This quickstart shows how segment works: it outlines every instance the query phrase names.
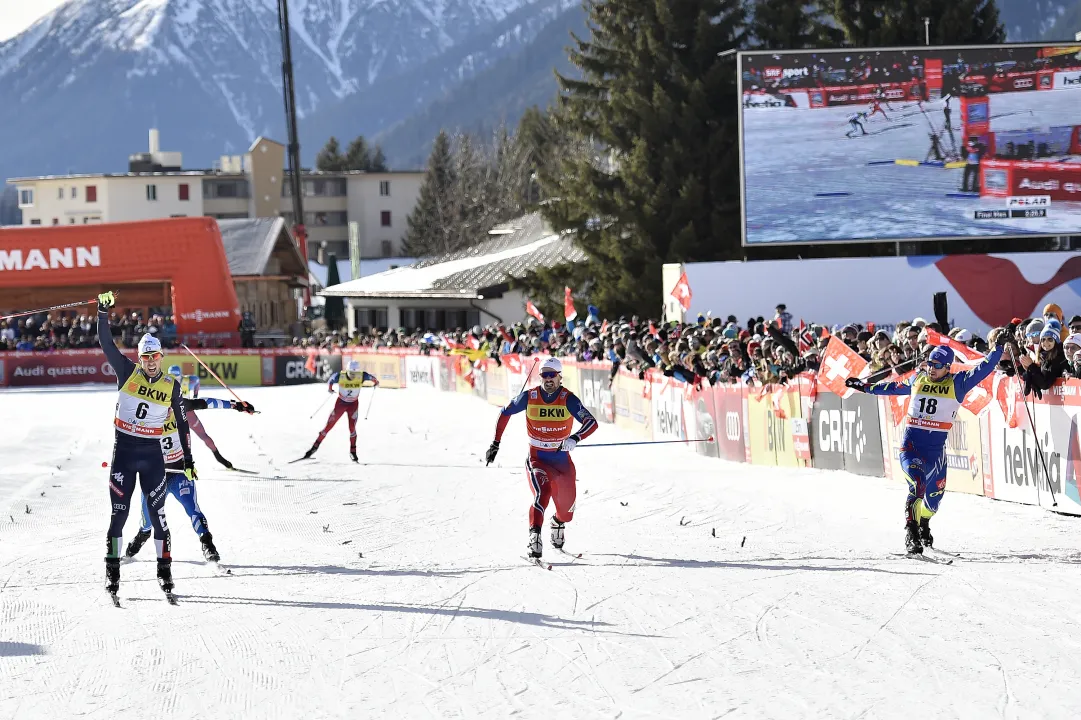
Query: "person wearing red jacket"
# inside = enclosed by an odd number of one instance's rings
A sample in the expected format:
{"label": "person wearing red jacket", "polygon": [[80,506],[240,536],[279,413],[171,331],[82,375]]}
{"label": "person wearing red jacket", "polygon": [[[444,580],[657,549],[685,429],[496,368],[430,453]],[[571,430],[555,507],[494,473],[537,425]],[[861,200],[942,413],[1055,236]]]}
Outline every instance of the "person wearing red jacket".
{"label": "person wearing red jacket", "polygon": [[[543,548],[540,536],[545,512],[550,501],[554,501],[555,511],[551,521],[551,543],[558,551],[563,549],[565,524],[572,520],[576,502],[576,470],[570,454],[577,444],[597,430],[597,421],[576,395],[562,386],[562,364],[557,358],[548,358],[540,369],[541,386],[524,390],[500,411],[494,439],[486,453],[486,460],[489,465],[495,460],[503,433],[512,415],[525,412],[530,448],[526,463],[527,474],[534,499],[529,511],[529,556],[536,559],[542,556]],[[572,432],[575,419],[581,423],[577,432]]]}

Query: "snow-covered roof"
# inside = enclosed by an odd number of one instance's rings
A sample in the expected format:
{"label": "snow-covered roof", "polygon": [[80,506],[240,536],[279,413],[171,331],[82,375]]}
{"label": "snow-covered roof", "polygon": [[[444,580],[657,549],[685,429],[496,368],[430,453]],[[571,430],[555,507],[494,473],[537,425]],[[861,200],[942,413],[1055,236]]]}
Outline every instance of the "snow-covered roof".
{"label": "snow-covered roof", "polygon": [[530,214],[494,229],[487,240],[471,248],[441,256],[423,259],[412,265],[347,282],[323,290],[320,294],[325,296],[406,298],[413,297],[438,298],[479,298],[481,290],[500,285],[523,276],[529,271],[541,267],[550,267],[567,262],[580,262],[585,259],[584,253],[574,242],[572,236],[555,233],[538,214]]}

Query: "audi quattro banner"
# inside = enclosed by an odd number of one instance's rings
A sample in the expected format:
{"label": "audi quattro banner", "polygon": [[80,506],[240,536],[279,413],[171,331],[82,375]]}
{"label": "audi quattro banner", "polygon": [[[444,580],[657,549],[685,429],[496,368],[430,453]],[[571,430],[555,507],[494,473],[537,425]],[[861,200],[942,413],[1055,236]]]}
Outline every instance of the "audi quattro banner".
{"label": "audi quattro banner", "polygon": [[[93,383],[114,383],[116,378],[102,351],[80,350],[51,353],[8,353],[0,355],[0,374],[5,385],[13,387],[28,387]],[[199,357],[230,386],[259,386],[264,382],[260,354],[223,354],[208,352]],[[188,354],[182,355],[167,355],[163,360],[163,368],[175,364],[180,366],[184,374],[197,375],[204,386],[218,386],[218,382]],[[134,360],[135,351],[126,351],[125,355]]]}

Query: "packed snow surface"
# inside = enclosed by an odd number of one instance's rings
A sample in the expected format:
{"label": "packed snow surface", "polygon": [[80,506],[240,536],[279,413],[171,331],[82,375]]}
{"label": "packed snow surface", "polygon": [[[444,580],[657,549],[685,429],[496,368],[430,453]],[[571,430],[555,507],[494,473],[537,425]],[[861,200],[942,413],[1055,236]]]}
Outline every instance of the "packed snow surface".
{"label": "packed snow surface", "polygon": [[[524,561],[530,491],[522,468],[526,448],[521,415],[512,421],[496,465],[482,464],[498,410],[472,397],[417,390],[377,390],[369,421],[360,423],[361,465],[350,463],[344,419],[311,462],[287,464],[309,448],[331,405],[309,419],[326,390],[313,385],[241,390],[263,412],[253,418],[228,411],[202,411],[201,419],[225,456],[256,475],[227,472],[195,438],[199,496],[230,577],[204,564],[196,537],[174,498],[167,503],[179,606],[169,606],[155,583],[151,545],[122,569],[121,610],[113,607],[103,590],[103,560],[110,505],[103,462],[109,459],[114,391],[106,388],[0,393],[4,471],[0,476],[0,718],[300,718],[424,717],[651,718],[1074,718],[1081,698],[1079,520],[959,493],[948,495],[933,525],[938,546],[965,556],[949,566],[902,558],[902,486],[839,473],[760,468],[701,458],[675,446],[577,449],[578,502],[566,549],[585,554],[579,561],[545,550],[551,572]],[[604,425],[590,442],[632,439]]]}

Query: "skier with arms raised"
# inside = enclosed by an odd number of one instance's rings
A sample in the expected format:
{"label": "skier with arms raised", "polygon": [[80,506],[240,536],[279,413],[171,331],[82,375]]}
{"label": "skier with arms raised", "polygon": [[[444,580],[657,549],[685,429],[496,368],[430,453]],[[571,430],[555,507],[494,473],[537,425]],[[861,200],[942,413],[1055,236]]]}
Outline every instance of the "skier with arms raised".
{"label": "skier with arms raised", "polygon": [[[161,440],[161,450],[164,456],[167,479],[167,493],[172,495],[182,505],[201,543],[203,554],[207,561],[217,563],[220,558],[205,516],[199,507],[195,479],[186,477],[179,437],[180,430],[175,416],[170,412]],[[252,414],[256,411],[251,403],[210,398],[183,398],[182,403],[189,418],[195,410],[212,409],[231,409]],[[144,493],[142,505],[142,527],[125,551],[125,558],[132,559],[150,537],[152,528],[151,515],[146,495]],[[180,373],[180,367],[174,366],[169,369],[169,375],[176,378]],[[195,426],[189,425],[193,431]]]}
{"label": "skier with arms raised", "polygon": [[[576,502],[576,470],[569,454],[577,444],[597,430],[597,422],[578,397],[561,385],[562,365],[557,358],[547,358],[540,371],[541,386],[525,390],[503,408],[498,419],[494,439],[485,455],[488,465],[495,460],[503,433],[512,415],[525,412],[530,448],[526,463],[527,473],[534,499],[529,511],[529,534],[528,551],[531,559],[539,559],[542,555],[541,533],[545,512],[550,500],[554,501],[555,511],[551,523],[551,543],[558,551],[563,549],[565,524],[572,520]],[[575,419],[581,423],[578,432],[572,432]]]}
{"label": "skier with arms raised", "polygon": [[873,395],[910,395],[900,453],[900,464],[908,484],[905,512],[906,528],[906,549],[911,554],[922,554],[924,547],[934,547],[928,520],[937,512],[946,487],[947,466],[945,448],[947,437],[965,395],[993,372],[1001,359],[1005,342],[1011,332],[1000,332],[994,350],[974,369],[954,374],[950,372],[954,357],[953,350],[946,346],[938,346],[931,352],[925,368],[904,382],[884,382],[867,385],[857,377],[846,380],[846,387]]}
{"label": "skier with arms raised", "polygon": [[98,295],[98,340],[116,376],[119,393],[114,416],[115,437],[109,483],[112,514],[107,538],[106,571],[106,588],[117,605],[116,595],[119,588],[119,569],[123,529],[137,481],[146,497],[157,551],[157,576],[159,585],[172,603],[174,584],[171,572],[171,541],[163,509],[167,483],[161,441],[170,413],[176,418],[180,445],[179,461],[188,480],[195,480],[196,474],[188,438],[188,426],[178,383],[171,377],[161,372],[162,348],[157,338],[147,333],[138,342],[139,365],[126,357],[113,343],[107,311],[116,303],[113,292]]}
{"label": "skier with arms raised", "polygon": [[[211,450],[216,460],[228,469],[233,469],[232,463],[222,456],[214,441],[209,435],[194,411],[198,409],[206,409],[200,405],[187,404],[189,426],[191,431],[202,440],[205,445]],[[167,373],[176,379],[181,385],[181,395],[186,399],[198,399],[201,382],[197,375],[184,375],[181,368],[177,365],[173,365],[168,368]]]}

